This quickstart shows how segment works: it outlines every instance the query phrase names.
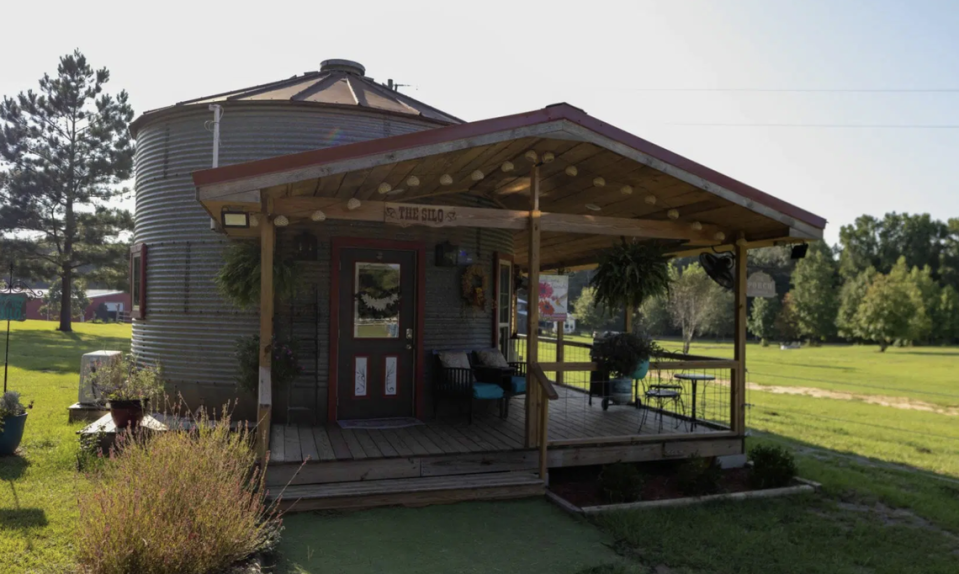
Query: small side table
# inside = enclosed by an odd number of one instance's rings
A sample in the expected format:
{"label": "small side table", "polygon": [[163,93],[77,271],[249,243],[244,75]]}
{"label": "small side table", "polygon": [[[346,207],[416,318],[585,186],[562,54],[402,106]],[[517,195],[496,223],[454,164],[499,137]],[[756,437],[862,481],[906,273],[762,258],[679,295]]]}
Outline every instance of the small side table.
{"label": "small side table", "polygon": [[699,381],[705,384],[716,379],[713,375],[693,373],[680,373],[672,375],[675,380],[684,381],[691,383],[691,389],[692,407],[691,411],[692,423],[692,428],[695,429],[697,420],[697,389]]}

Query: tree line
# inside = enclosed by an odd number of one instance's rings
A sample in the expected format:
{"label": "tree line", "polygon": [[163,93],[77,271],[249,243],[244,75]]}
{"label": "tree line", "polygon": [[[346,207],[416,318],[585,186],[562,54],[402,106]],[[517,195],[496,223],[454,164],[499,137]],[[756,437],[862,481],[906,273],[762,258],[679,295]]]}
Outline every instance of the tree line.
{"label": "tree line", "polygon": [[[776,298],[749,298],[748,332],[764,342],[853,342],[878,344],[882,351],[892,345],[925,344],[951,344],[959,342],[959,217],[939,222],[927,214],[888,213],[882,218],[864,215],[840,229],[840,243],[832,247],[821,241],[811,244],[805,259],[791,260],[789,247],[773,247],[749,251],[748,272],[763,271],[772,276],[777,286]],[[733,333],[733,296],[707,277],[695,259],[680,259],[673,263],[670,295],[646,301],[636,312],[634,324],[656,336],[682,337],[686,351],[695,336],[731,337]],[[591,293],[587,287],[573,303],[578,325],[588,329],[621,328],[623,320],[613,321],[592,307]]]}

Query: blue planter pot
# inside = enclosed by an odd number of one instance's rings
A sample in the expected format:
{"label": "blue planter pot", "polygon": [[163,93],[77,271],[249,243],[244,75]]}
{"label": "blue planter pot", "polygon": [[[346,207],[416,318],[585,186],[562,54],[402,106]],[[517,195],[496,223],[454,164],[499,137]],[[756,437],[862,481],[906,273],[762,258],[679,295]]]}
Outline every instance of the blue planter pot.
{"label": "blue planter pot", "polygon": [[2,431],[0,431],[0,456],[8,456],[14,454],[21,442],[23,436],[27,413],[22,415],[5,417]]}
{"label": "blue planter pot", "polygon": [[633,374],[632,378],[638,380],[642,379],[648,374],[650,363],[648,359],[639,363],[636,369]]}

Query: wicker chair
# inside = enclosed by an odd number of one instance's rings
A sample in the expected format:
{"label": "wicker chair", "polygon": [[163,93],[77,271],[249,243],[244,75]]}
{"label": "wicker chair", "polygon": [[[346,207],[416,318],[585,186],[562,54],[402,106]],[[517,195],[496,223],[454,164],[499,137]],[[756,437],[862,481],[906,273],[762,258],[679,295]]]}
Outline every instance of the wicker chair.
{"label": "wicker chair", "polygon": [[[472,424],[473,406],[474,400],[500,401],[500,417],[504,416],[504,404],[505,392],[498,379],[496,374],[474,368],[469,360],[470,351],[450,350],[434,350],[433,353],[436,358],[436,363],[433,380],[434,419],[437,415],[439,399],[448,399],[467,402],[469,423]],[[486,378],[492,376],[492,381]]]}

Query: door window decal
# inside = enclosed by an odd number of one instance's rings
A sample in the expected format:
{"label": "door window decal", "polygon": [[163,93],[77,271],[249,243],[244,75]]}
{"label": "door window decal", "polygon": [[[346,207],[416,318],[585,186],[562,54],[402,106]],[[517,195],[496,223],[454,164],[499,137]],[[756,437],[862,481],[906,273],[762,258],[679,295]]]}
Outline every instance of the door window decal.
{"label": "door window decal", "polygon": [[367,396],[368,388],[368,357],[364,356],[356,356],[354,359],[354,397],[363,397]]}
{"label": "door window decal", "polygon": [[398,367],[399,365],[397,356],[386,356],[384,359],[384,395],[388,397],[397,396],[397,381]]}

